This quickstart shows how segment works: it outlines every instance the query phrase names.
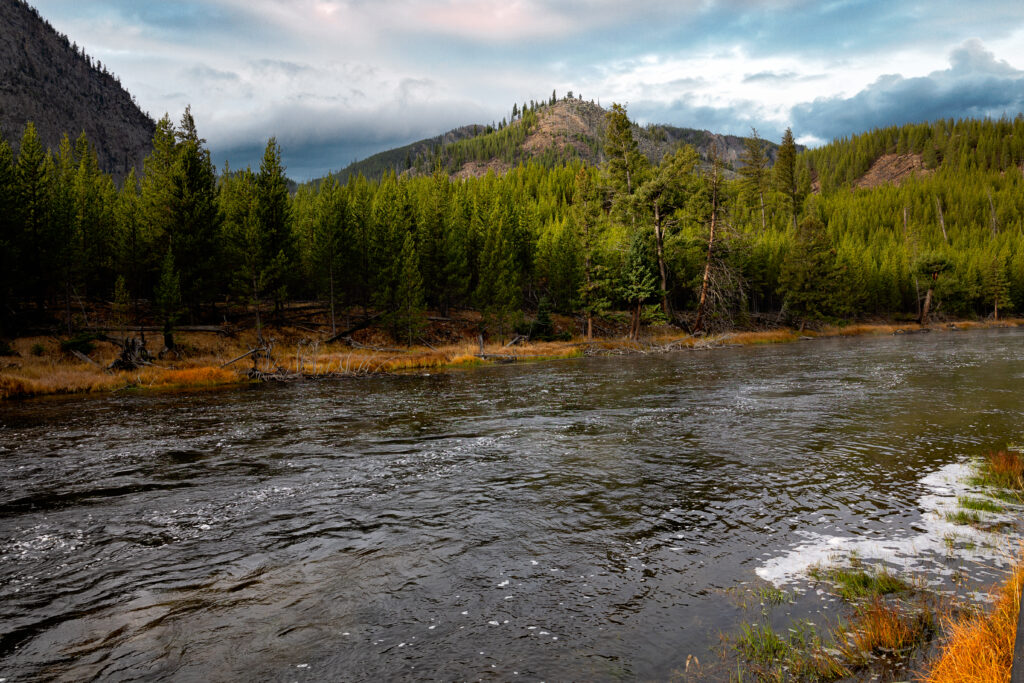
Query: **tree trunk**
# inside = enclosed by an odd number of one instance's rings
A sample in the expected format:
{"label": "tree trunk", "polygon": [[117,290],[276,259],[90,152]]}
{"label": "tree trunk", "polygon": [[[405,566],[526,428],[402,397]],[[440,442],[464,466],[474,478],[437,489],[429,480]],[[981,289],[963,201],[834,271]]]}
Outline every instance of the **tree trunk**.
{"label": "tree trunk", "polygon": [[703,332],[704,317],[710,278],[710,274],[717,216],[718,169],[716,164],[714,171],[712,202],[712,208],[709,235],[708,246],[696,321],[693,329],[694,333]]}
{"label": "tree trunk", "polygon": [[930,309],[933,296],[933,290],[930,286],[927,292],[919,321],[918,321],[921,326],[927,324]]}
{"label": "tree trunk", "polygon": [[949,240],[947,235],[941,203],[938,197],[936,195],[935,199],[941,232],[942,230],[944,241],[948,244]]}
{"label": "tree trunk", "polygon": [[766,217],[766,211],[765,207],[764,194],[762,190],[759,190],[760,206],[761,215],[762,221],[762,231],[765,232],[767,231]]}
{"label": "tree trunk", "polygon": [[255,306],[255,317],[257,337],[258,343],[262,344],[263,340],[262,335],[262,330],[260,312],[260,300],[259,298],[257,284],[255,276],[254,276],[252,281],[253,295]]}
{"label": "tree trunk", "polygon": [[65,286],[65,301],[66,325],[67,333],[69,337],[72,335],[72,325],[71,302],[71,289],[69,280],[66,277]]}
{"label": "tree trunk", "polygon": [[987,188],[987,193],[990,209],[990,214],[991,228],[993,236],[998,235],[998,227],[995,208],[992,195],[991,188]]}
{"label": "tree trunk", "polygon": [[659,207],[655,203],[654,210],[654,223],[656,242],[656,252],[660,276],[660,281],[662,293],[662,300],[661,304],[663,313],[667,316],[669,315],[669,305],[667,295],[667,272],[664,255],[664,232],[661,223],[661,218]]}
{"label": "tree trunk", "polygon": [[329,269],[330,291],[330,299],[331,321],[332,337],[336,334],[335,297],[333,266],[332,264]]}
{"label": "tree trunk", "polygon": [[585,298],[586,314],[586,337],[587,341],[592,341],[593,331],[593,313],[592,300],[593,292],[591,275],[592,265],[589,247],[584,260],[585,274],[585,288],[586,294]]}

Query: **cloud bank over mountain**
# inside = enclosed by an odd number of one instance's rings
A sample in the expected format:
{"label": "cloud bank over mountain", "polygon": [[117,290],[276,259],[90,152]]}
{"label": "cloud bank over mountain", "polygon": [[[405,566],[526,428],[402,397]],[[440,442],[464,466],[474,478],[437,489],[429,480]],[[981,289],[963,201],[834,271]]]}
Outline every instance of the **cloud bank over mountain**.
{"label": "cloud bank over mountain", "polygon": [[1024,5],[998,0],[968,7],[964,3],[782,0],[705,0],[699,3],[621,2],[606,0],[197,0],[140,3],[133,0],[35,0],[39,12],[113,70],[151,114],[178,117],[189,102],[216,158],[236,166],[255,163],[267,137],[277,136],[293,177],[313,177],[380,150],[467,123],[499,121],[517,103],[571,90],[588,98],[628,103],[630,114],[642,122],[660,122],[744,135],[752,126],[774,140],[791,124],[798,139],[811,143],[881,125],[941,117],[1016,114],[1023,110],[1020,67],[1024,67]]}

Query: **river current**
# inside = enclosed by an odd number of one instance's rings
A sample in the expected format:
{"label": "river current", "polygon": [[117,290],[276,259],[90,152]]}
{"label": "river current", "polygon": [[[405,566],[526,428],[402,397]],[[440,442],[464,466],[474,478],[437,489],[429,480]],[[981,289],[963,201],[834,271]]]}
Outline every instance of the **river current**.
{"label": "river current", "polygon": [[[955,501],[970,457],[1024,438],[1024,330],[993,330],[799,342],[787,345],[578,360],[414,375],[197,392],[134,394],[0,404],[0,680],[237,680],[664,680],[680,675],[690,654],[709,663],[745,616],[735,593],[768,582],[800,591],[808,564],[847,551],[941,578],[949,568],[941,537],[952,532],[941,511]],[[978,543],[966,573],[979,591],[1000,577],[1007,551],[996,543]],[[828,613],[810,590],[793,613]]]}

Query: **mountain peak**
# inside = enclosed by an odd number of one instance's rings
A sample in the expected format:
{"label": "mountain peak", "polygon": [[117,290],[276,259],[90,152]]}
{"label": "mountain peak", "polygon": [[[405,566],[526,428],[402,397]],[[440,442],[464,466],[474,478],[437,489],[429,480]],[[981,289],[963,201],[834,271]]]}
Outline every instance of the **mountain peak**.
{"label": "mountain peak", "polygon": [[0,0],[0,132],[16,149],[27,122],[33,121],[43,145],[55,150],[66,132],[73,140],[84,131],[95,149],[102,169],[116,176],[124,176],[131,168],[139,168],[150,147],[155,127],[153,120],[139,109],[133,98],[121,85],[117,77],[109,73],[99,60],[94,60],[66,36],[57,32],[34,8],[22,0]]}

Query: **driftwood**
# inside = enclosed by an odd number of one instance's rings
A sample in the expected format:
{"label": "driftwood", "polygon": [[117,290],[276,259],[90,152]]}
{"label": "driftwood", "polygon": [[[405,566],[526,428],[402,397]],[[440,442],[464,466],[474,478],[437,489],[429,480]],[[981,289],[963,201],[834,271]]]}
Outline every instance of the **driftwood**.
{"label": "driftwood", "polygon": [[503,354],[476,354],[476,357],[485,360],[495,361],[501,363],[513,363],[519,360],[518,356]]}
{"label": "driftwood", "polygon": [[257,353],[261,350],[258,348],[253,348],[247,352],[225,363],[220,366],[221,368],[225,368],[240,360],[241,360],[255,353]]}
{"label": "driftwood", "polygon": [[379,313],[366,318],[356,325],[334,335],[325,340],[325,343],[329,343],[348,337],[357,332],[370,326],[375,321],[383,317],[385,313]]}
{"label": "driftwood", "polygon": [[70,353],[78,359],[100,368],[103,368],[99,363],[80,351],[72,349]]}
{"label": "driftwood", "polygon": [[137,369],[144,366],[153,366],[152,358],[141,339],[136,337],[127,338],[121,343],[108,337],[107,341],[118,344],[122,350],[120,356],[116,359],[108,366],[107,370],[121,370],[128,371]]}

